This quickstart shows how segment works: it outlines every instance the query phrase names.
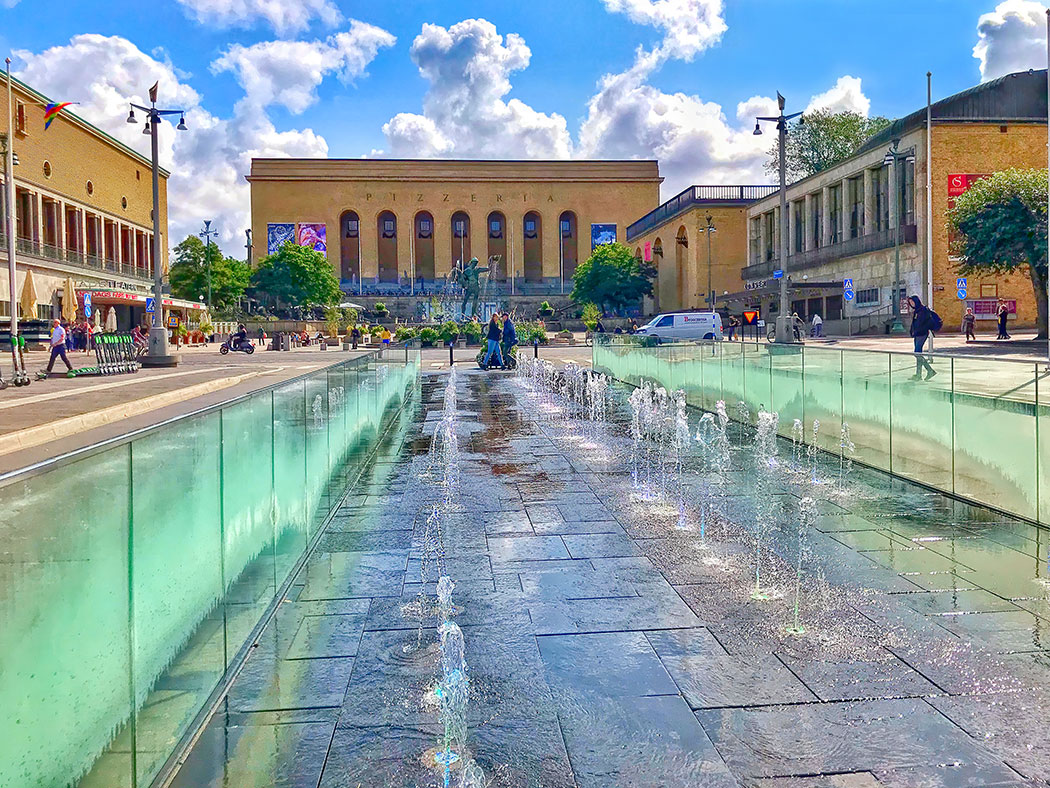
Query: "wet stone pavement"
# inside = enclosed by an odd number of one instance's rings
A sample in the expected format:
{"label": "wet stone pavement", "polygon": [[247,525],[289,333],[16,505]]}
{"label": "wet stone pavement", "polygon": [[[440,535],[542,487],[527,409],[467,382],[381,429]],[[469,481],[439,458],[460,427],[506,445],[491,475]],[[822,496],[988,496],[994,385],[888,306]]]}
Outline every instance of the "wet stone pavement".
{"label": "wet stone pavement", "polygon": [[[819,459],[816,519],[806,533],[800,613],[806,632],[791,635],[800,481],[786,472],[771,489],[757,485],[748,430],[729,426],[734,448],[724,493],[700,535],[696,509],[712,482],[710,470],[687,456],[680,482],[690,515],[686,529],[677,528],[679,508],[664,501],[641,502],[632,493],[625,389],[613,386],[609,425],[562,418],[513,375],[458,372],[458,497],[441,525],[439,565],[454,582],[455,621],[463,630],[469,687],[467,752],[483,770],[487,785],[511,788],[745,786],[792,788],[960,787],[1046,785],[1050,774],[1046,687],[1050,676],[1050,606],[1046,584],[1047,536],[1036,528],[858,467],[839,485],[837,459]],[[173,785],[301,788],[418,788],[444,785],[432,756],[442,737],[437,710],[426,701],[440,675],[436,610],[433,601],[433,549],[424,521],[434,502],[433,485],[421,477],[441,414],[447,374],[424,375],[420,400],[388,434],[368,474],[347,496],[225,699],[193,748]],[[764,536],[772,550],[759,559],[770,600],[754,601],[753,524],[760,506],[771,506],[778,525]],[[790,462],[791,444],[779,444],[782,463]]]}

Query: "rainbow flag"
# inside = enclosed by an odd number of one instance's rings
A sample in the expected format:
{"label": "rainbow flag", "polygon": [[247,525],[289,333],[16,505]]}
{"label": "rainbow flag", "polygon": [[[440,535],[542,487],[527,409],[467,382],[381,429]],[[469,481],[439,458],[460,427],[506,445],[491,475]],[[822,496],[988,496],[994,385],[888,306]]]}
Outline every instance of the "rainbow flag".
{"label": "rainbow flag", "polygon": [[48,129],[53,121],[63,109],[73,104],[75,102],[64,102],[62,103],[48,103],[45,108],[44,118],[45,122],[45,130]]}

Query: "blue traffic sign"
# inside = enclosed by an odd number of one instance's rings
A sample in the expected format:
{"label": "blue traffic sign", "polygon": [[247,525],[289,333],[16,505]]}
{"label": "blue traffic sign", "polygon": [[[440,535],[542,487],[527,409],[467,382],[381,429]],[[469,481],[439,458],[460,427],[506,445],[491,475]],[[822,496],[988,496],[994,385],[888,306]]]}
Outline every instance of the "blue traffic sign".
{"label": "blue traffic sign", "polygon": [[967,297],[967,290],[964,288],[958,288],[957,291],[957,298],[960,300],[965,300]]}
{"label": "blue traffic sign", "polygon": [[145,313],[155,313],[155,297],[147,297],[146,302]]}
{"label": "blue traffic sign", "polygon": [[92,297],[91,293],[84,293],[83,299],[84,303],[84,311],[86,319],[92,317]]}
{"label": "blue traffic sign", "polygon": [[967,290],[967,279],[964,277],[958,277],[956,286],[958,290]]}
{"label": "blue traffic sign", "polygon": [[851,278],[845,278],[843,282],[843,286],[844,290],[850,291],[854,290],[853,282]]}
{"label": "blue traffic sign", "polygon": [[784,274],[783,270],[779,269],[773,272],[773,277],[774,279],[778,279],[782,278]]}
{"label": "blue traffic sign", "polygon": [[843,295],[844,299],[847,301],[852,301],[854,298],[854,291],[851,289],[845,289]]}

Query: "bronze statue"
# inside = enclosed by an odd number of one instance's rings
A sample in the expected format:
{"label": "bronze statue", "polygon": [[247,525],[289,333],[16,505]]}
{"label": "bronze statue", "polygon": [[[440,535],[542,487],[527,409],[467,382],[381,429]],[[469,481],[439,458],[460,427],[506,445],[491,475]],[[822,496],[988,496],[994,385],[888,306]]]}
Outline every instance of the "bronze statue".
{"label": "bronze statue", "polygon": [[[476,257],[472,257],[467,266],[457,270],[456,278],[458,283],[463,289],[464,294],[461,308],[462,318],[473,317],[477,312],[478,301],[480,294],[480,274],[489,271],[489,267],[479,267],[479,262]],[[467,302],[473,300],[471,311],[466,312]]]}

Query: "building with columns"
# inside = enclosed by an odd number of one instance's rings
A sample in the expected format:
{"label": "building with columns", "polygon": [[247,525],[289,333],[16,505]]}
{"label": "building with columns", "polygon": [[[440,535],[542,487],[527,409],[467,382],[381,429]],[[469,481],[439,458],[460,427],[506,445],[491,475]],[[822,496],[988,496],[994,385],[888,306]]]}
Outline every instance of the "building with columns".
{"label": "building with columns", "polygon": [[260,253],[272,253],[290,239],[325,252],[345,291],[350,294],[419,293],[440,289],[457,262],[477,257],[483,266],[489,258],[500,257],[490,279],[503,293],[542,294],[569,291],[576,264],[588,258],[594,243],[626,239],[626,226],[658,204],[660,177],[656,161],[557,161],[337,159],[253,159],[250,176],[253,238]]}
{"label": "building with columns", "polygon": [[689,187],[627,227],[626,241],[634,250],[636,257],[656,267],[657,277],[654,283],[654,296],[646,311],[655,313],[687,309],[709,309],[712,302],[711,290],[715,299],[722,294],[739,290],[740,272],[747,264],[747,241],[746,218],[748,206],[778,189],[771,186],[698,186]]}
{"label": "building with columns", "polygon": [[[95,309],[113,307],[121,330],[142,322],[146,296],[153,291],[153,238],[151,161],[74,114],[72,107],[62,111],[46,131],[44,127],[45,106],[52,100],[17,79],[12,79],[13,147],[19,163],[14,169],[16,232],[17,294],[21,293],[25,272],[31,270],[38,298],[37,314],[21,317],[46,319],[60,314],[65,280],[71,277],[78,292],[78,309],[83,312],[83,295],[90,292]],[[0,323],[10,316],[6,230],[6,220],[0,223]],[[169,172],[160,170],[161,233],[167,234],[167,204],[166,183]],[[0,74],[0,118],[7,118],[7,78]],[[6,183],[0,190],[0,216],[6,217]],[[187,311],[199,306],[174,300],[168,306]],[[167,239],[162,237],[162,265],[167,267]]]}
{"label": "building with columns", "polygon": [[[773,272],[783,270],[789,280],[789,309],[805,319],[819,313],[836,333],[884,330],[893,318],[893,300],[906,305],[907,295],[918,294],[925,302],[932,283],[933,307],[943,318],[946,331],[956,331],[968,305],[978,317],[978,328],[992,326],[998,299],[1005,301],[1017,326],[1035,326],[1038,317],[1030,277],[1025,273],[966,277],[965,291],[959,288],[958,262],[951,257],[945,216],[954,199],[980,177],[1009,168],[1045,168],[1047,137],[1046,70],[1015,73],[977,86],[932,104],[929,146],[926,107],[898,120],[863,144],[855,154],[827,170],[788,186],[788,256],[785,266],[779,259],[780,214],[778,189],[747,209],[748,261],[742,272],[742,286],[725,298],[729,309],[759,308],[766,319],[778,313],[779,284]],[[895,248],[899,236],[900,278],[895,285]],[[885,160],[896,139],[899,156],[892,164]],[[932,212],[927,212],[927,171],[930,175]]]}

